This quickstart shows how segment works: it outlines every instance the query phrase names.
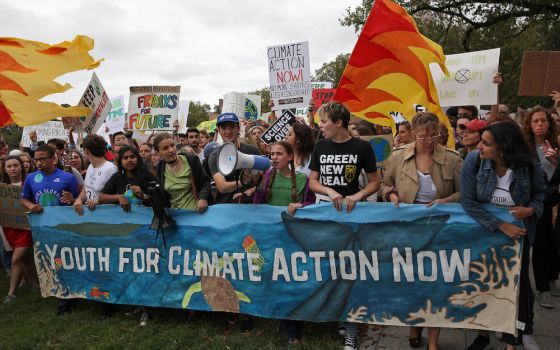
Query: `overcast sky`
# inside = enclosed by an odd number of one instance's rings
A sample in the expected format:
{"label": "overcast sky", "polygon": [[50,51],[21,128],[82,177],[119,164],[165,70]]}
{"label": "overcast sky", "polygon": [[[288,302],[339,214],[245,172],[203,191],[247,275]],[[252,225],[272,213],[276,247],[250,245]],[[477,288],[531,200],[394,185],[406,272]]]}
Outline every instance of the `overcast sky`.
{"label": "overcast sky", "polygon": [[[259,1],[255,0],[157,1],[120,1],[90,0],[54,1],[0,0],[0,36],[14,37],[40,41],[52,44],[72,39],[78,34],[88,35],[95,40],[95,49],[91,51],[93,58],[106,60],[95,70],[110,97],[124,95],[127,104],[130,85],[181,85],[181,100],[203,101],[213,106],[223,94],[232,91],[248,91],[268,86],[266,48],[273,45],[304,41],[309,41],[312,74],[323,63],[333,59],[340,53],[351,52],[357,38],[353,28],[342,27],[337,20],[344,15],[346,8],[358,5],[361,0],[307,0]],[[77,104],[91,76],[91,71],[69,73],[57,81],[71,83],[74,88],[61,95],[55,95],[47,100]]]}

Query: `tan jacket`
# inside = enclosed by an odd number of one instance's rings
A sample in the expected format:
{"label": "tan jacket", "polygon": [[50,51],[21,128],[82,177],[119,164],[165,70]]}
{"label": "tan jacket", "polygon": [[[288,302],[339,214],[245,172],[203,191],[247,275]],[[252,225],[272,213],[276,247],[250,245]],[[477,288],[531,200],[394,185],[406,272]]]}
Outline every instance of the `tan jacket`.
{"label": "tan jacket", "polygon": [[[414,203],[419,187],[419,182],[415,160],[415,153],[416,141],[410,144],[394,151],[388,160],[381,185],[383,200],[387,200],[386,196],[394,187],[398,192],[400,202],[410,204]],[[459,157],[458,152],[454,150],[448,149],[438,144],[434,150],[433,159],[434,162],[430,168],[430,174],[436,188],[436,199],[446,199],[450,202],[458,202],[460,199],[460,180],[462,165],[462,161]]]}

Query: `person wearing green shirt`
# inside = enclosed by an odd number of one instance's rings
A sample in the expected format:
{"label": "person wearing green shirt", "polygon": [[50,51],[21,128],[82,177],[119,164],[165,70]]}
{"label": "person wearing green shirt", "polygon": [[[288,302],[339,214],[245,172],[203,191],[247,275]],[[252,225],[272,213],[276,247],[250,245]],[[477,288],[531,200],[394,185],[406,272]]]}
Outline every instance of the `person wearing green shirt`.
{"label": "person wearing green shirt", "polygon": [[171,134],[165,132],[157,134],[154,138],[153,144],[154,148],[161,158],[160,162],[157,169],[158,181],[163,187],[168,197],[168,202],[164,206],[179,209],[190,209],[202,213],[207,209],[209,202],[211,198],[209,177],[204,172],[198,157],[191,155],[179,155]]}

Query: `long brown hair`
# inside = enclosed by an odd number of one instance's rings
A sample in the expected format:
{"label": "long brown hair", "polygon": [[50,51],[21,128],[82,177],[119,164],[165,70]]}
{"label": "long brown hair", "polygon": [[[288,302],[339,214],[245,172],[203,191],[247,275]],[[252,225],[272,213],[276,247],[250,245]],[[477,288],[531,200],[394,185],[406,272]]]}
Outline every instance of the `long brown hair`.
{"label": "long brown hair", "polygon": [[528,145],[534,157],[536,154],[536,143],[534,134],[531,128],[532,118],[535,114],[540,112],[545,113],[549,126],[547,134],[546,139],[551,145],[554,149],[558,147],[558,140],[559,132],[555,122],[551,115],[547,110],[540,106],[535,106],[527,116],[523,120],[523,125],[522,130]]}
{"label": "long brown hair", "polygon": [[26,175],[25,169],[22,160],[18,157],[20,156],[10,156],[2,160],[2,166],[1,170],[2,178],[2,182],[6,184],[11,184],[11,180],[9,176],[6,171],[6,162],[10,160],[17,160],[19,163],[21,168],[20,172],[22,183],[25,181]]}
{"label": "long brown hair", "polygon": [[[291,194],[293,202],[297,202],[298,200],[296,176],[293,156],[289,164],[291,172],[292,189]],[[271,192],[272,185],[276,176],[277,169],[272,168],[267,187],[266,196],[266,203],[270,202],[272,195],[272,190]],[[284,148],[288,155],[294,155],[293,149],[291,145],[285,141],[279,141],[272,144],[271,146],[281,146]]]}

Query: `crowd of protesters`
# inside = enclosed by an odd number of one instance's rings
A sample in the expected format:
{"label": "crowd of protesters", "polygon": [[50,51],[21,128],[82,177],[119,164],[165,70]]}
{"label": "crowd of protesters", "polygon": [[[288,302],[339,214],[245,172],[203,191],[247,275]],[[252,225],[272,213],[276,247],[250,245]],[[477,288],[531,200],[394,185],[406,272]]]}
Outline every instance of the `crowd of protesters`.
{"label": "crowd of protesters", "polygon": [[[210,205],[225,203],[267,204],[286,207],[289,214],[304,206],[314,204],[318,197],[331,201],[337,210],[350,212],[359,201],[381,201],[432,206],[438,203],[461,203],[466,212],[487,229],[523,241],[518,307],[519,335],[502,334],[507,350],[521,344],[527,349],[539,349],[533,335],[534,295],[529,278],[529,268],[533,267],[537,303],[544,308],[554,308],[553,297],[560,297],[558,242],[558,214],[560,175],[558,144],[560,140],[560,93],[552,92],[554,106],[548,109],[538,106],[526,110],[520,106],[514,114],[504,105],[496,105],[484,116],[473,106],[460,106],[446,110],[453,133],[431,112],[420,112],[409,121],[396,125],[393,152],[384,169],[377,169],[374,151],[363,136],[393,133],[390,129],[354,120],[345,106],[337,102],[328,102],[315,111],[310,106],[307,120],[300,120],[293,125],[284,140],[268,145],[260,139],[266,127],[242,120],[232,112],[218,115],[215,133],[189,128],[186,134],[159,132],[140,145],[129,130],[111,135],[109,145],[98,135],[87,135],[78,146],[70,135],[68,140],[53,139],[38,143],[36,133],[30,133],[31,145],[10,151],[4,141],[0,141],[2,183],[22,186],[21,205],[28,211],[41,214],[45,206],[73,206],[79,216],[101,204],[117,204],[127,213],[137,204],[150,205],[148,185],[156,181],[164,190],[165,207],[194,210],[203,214]],[[28,283],[37,289],[37,281],[32,262],[32,231],[2,227],[1,261],[10,281],[4,304],[13,301],[21,284]],[[240,168],[227,175],[221,173],[218,164],[219,141],[232,142],[241,153],[271,157],[271,168],[258,176]],[[522,227],[502,221],[484,208],[485,203],[508,207],[512,216],[526,224]],[[341,323],[338,330],[345,336],[345,349],[356,349],[358,345],[357,324]],[[303,322],[284,321],[289,345],[297,345],[302,339]],[[490,342],[488,332],[480,331],[468,350],[485,349]],[[349,180],[343,174],[329,173],[334,161],[354,169],[356,175]],[[422,345],[422,328],[411,327],[408,345],[415,348]],[[230,320],[238,323],[244,332],[251,332],[254,327],[251,316],[241,315]],[[428,328],[428,349],[437,349],[440,328]],[[58,313],[62,315],[72,311],[72,302],[59,300]],[[142,325],[149,320],[149,308],[140,308]],[[447,147],[450,136],[455,140],[455,148]],[[319,115],[318,125],[313,120],[314,111]]]}

